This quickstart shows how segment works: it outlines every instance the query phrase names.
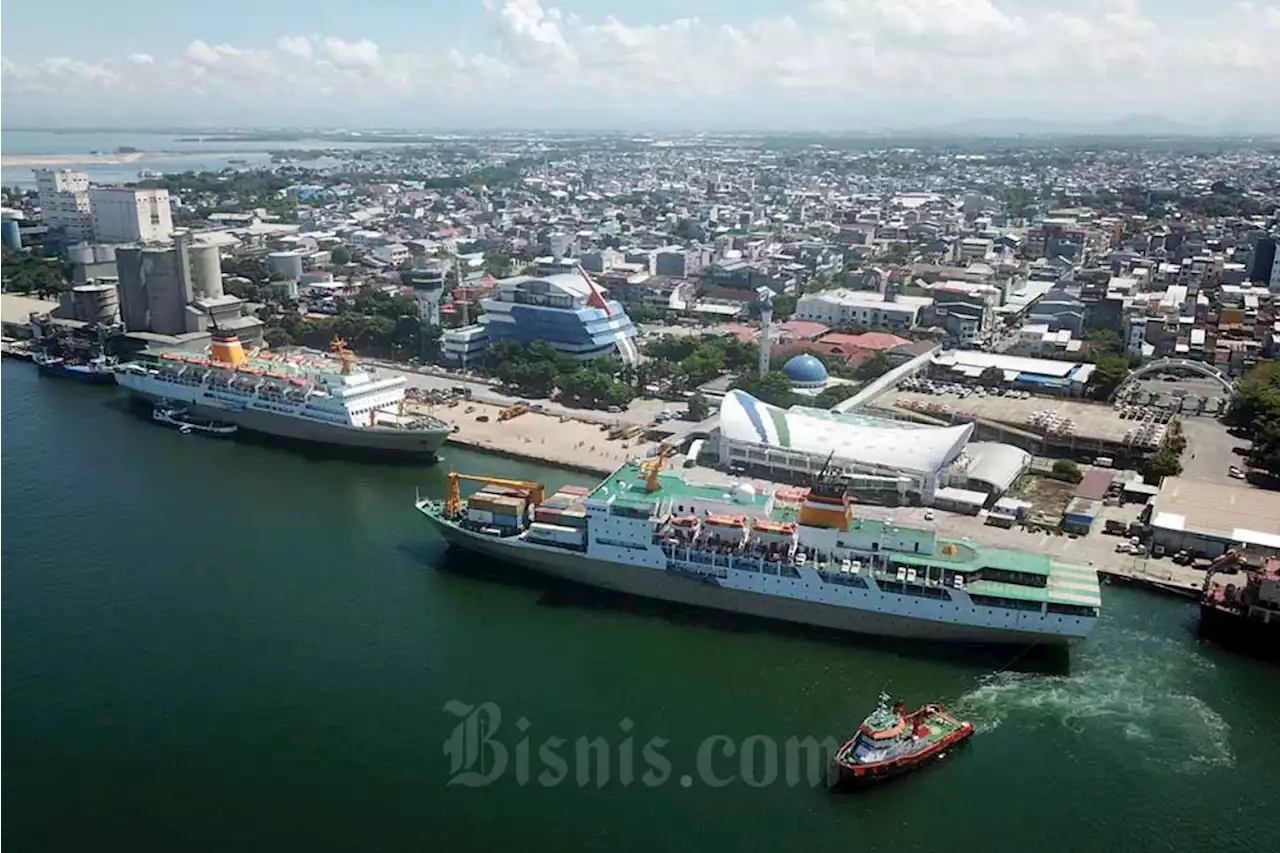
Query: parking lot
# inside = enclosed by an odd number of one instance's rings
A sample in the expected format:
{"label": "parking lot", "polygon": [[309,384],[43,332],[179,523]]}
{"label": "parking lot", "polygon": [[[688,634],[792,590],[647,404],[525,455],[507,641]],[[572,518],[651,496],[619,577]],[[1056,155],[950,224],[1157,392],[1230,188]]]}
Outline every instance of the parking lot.
{"label": "parking lot", "polygon": [[1225,410],[1228,400],[1225,389],[1213,380],[1196,377],[1192,378],[1175,378],[1171,376],[1162,376],[1137,381],[1125,387],[1117,397],[1117,403],[1138,407],[1145,407],[1178,413],[1184,417],[1213,417]]}
{"label": "parking lot", "polygon": [[[877,399],[877,404],[888,407],[911,408],[913,404],[937,403],[956,413],[1017,426],[1041,433],[1054,429],[1085,438],[1122,442],[1140,425],[1131,420],[1121,419],[1119,411],[1110,405],[1054,396],[1038,396],[1025,391],[1000,393],[945,383],[931,383],[932,392],[926,387],[916,391],[898,389],[886,393]],[[913,387],[904,382],[904,388]]]}

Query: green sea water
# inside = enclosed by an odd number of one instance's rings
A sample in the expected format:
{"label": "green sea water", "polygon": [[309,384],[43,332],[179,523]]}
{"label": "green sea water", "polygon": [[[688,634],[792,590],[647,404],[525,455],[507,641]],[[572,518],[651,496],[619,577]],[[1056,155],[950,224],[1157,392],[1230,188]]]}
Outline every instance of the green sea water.
{"label": "green sea water", "polygon": [[[973,657],[840,640],[564,588],[446,551],[411,507],[415,488],[441,495],[448,467],[588,485],[584,477],[455,450],[440,467],[342,462],[271,447],[179,435],[129,413],[117,392],[39,377],[28,364],[5,363],[0,384],[2,482],[4,841],[8,850],[513,850],[1274,851],[1280,849],[1275,787],[1280,778],[1279,671],[1195,640],[1195,606],[1135,590],[1105,587],[1103,620],[1064,672],[1035,672],[1001,655]],[[979,732],[969,745],[927,770],[865,794],[841,797],[786,775],[787,742],[848,736],[883,688],[913,704],[939,699],[974,721]]]}

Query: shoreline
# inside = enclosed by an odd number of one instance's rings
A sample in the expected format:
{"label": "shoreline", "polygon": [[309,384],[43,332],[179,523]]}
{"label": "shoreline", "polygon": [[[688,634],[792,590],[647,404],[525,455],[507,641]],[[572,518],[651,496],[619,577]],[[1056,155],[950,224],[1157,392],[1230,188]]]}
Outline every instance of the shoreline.
{"label": "shoreline", "polygon": [[128,165],[150,157],[161,156],[164,152],[140,152],[110,154],[26,155],[0,155],[0,167],[8,168],[31,167],[61,167],[79,165]]}
{"label": "shoreline", "polygon": [[456,434],[452,434],[445,440],[445,444],[472,451],[497,456],[515,461],[541,464],[556,468],[595,476],[608,477],[615,469],[581,463],[551,459],[531,453],[526,453],[516,449],[499,447],[472,439],[463,438]]}

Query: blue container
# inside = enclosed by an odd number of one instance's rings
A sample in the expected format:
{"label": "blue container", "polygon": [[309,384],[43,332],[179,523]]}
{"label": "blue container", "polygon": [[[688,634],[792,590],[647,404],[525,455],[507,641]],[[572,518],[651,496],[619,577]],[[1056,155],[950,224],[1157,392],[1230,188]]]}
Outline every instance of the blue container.
{"label": "blue container", "polygon": [[493,516],[493,524],[498,527],[517,527],[519,522],[517,516],[500,515],[496,513]]}

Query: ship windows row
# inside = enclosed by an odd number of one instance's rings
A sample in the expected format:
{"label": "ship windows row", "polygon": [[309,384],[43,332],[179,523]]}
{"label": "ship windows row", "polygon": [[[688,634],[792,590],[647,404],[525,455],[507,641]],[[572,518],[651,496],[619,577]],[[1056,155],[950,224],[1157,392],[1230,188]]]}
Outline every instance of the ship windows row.
{"label": "ship windows row", "polygon": [[634,550],[647,550],[647,545],[601,537],[596,537],[594,541],[598,544]]}
{"label": "ship windows row", "polygon": [[975,594],[971,594],[970,597],[974,604],[981,606],[996,607],[1005,609],[1040,612],[1042,607],[1040,602],[1011,599],[1000,597]]}
{"label": "ship windows row", "polygon": [[1048,612],[1052,614],[1070,615],[1080,617],[1096,617],[1098,613],[1096,608],[1092,607],[1068,604],[1054,603],[1048,603],[1047,608]]}

